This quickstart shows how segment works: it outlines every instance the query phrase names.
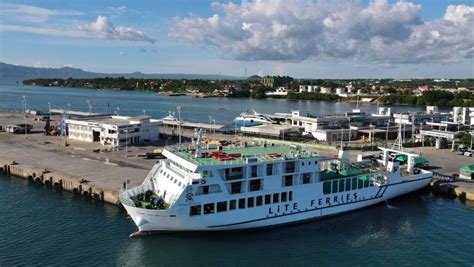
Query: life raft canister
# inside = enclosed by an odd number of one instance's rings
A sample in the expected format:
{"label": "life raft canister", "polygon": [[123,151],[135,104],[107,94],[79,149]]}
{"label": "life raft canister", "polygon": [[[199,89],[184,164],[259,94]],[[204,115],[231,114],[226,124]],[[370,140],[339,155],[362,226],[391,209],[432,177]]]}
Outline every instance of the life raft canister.
{"label": "life raft canister", "polygon": [[193,197],[193,193],[189,192],[190,193],[187,193],[186,197],[188,200],[192,200]]}

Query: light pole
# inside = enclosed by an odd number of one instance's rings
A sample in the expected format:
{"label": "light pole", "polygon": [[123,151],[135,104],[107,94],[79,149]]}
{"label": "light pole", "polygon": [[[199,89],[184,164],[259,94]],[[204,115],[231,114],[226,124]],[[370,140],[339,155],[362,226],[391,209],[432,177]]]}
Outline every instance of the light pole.
{"label": "light pole", "polygon": [[27,134],[28,124],[27,126],[27,121],[26,117],[27,119],[26,109],[27,103],[26,105],[27,101],[27,96],[25,95],[23,95],[22,100],[24,106],[24,110],[25,116],[24,114],[25,122],[25,138],[28,138]]}
{"label": "light pole", "polygon": [[126,158],[128,158],[128,129],[125,130],[126,138]]}
{"label": "light pole", "polygon": [[118,106],[116,109],[117,116],[119,116],[119,114],[120,108]]}
{"label": "light pole", "polygon": [[87,102],[89,113],[90,116],[92,112],[92,105],[90,99],[87,99]]}
{"label": "light pole", "polygon": [[[215,139],[215,136],[216,130],[214,126],[213,131],[213,139]],[[215,121],[213,118],[212,122],[215,127]]]}
{"label": "light pole", "polygon": [[178,125],[179,129],[178,127],[179,135],[179,147],[181,147],[181,134],[182,136],[181,127],[181,106],[177,106],[176,108],[178,112]]}
{"label": "light pole", "polygon": [[144,108],[143,110],[143,114],[145,117],[146,113],[146,110]]}
{"label": "light pole", "polygon": [[212,131],[212,116],[210,115],[208,115],[209,121],[209,128],[210,126],[209,133],[213,132]]}

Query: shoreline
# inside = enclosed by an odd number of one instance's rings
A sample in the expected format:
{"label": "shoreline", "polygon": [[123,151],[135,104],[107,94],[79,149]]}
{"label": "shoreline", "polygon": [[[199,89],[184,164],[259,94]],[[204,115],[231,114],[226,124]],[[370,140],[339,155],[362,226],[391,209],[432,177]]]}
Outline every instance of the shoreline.
{"label": "shoreline", "polygon": [[[269,99],[275,99],[291,101],[300,101],[323,102],[332,102],[337,103],[337,102],[353,104],[358,102],[357,100],[351,99],[347,99],[343,97],[333,100],[304,99],[303,97],[299,98],[277,97],[256,97],[234,96],[223,96],[209,95],[204,93],[200,94],[192,94],[185,91],[183,92],[162,92],[154,90],[139,90],[141,89],[133,90],[127,89],[107,88],[109,89],[101,88],[77,87],[47,86],[27,84],[22,84],[22,85],[46,88],[79,89],[84,89],[100,91],[120,92],[121,91],[143,93],[148,93],[153,94],[158,96],[169,97],[173,97],[173,98],[185,96],[196,98],[216,98],[239,99],[249,99],[247,100],[256,99],[260,100]],[[381,103],[377,101],[365,102],[359,101],[359,105],[360,104],[374,105],[393,106],[404,106],[425,107],[428,105],[422,105],[406,103]],[[457,105],[435,105],[444,108],[451,108]],[[372,98],[379,98],[383,96],[377,95],[375,96],[365,96]],[[358,97],[356,95],[349,97],[349,98]],[[337,96],[336,94],[326,94],[331,95]],[[465,107],[473,107],[468,105]]]}

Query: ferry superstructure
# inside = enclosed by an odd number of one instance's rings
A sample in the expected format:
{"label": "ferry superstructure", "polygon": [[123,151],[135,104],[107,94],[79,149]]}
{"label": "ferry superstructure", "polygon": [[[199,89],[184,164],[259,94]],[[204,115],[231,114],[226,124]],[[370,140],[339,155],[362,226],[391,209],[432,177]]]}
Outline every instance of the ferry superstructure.
{"label": "ferry superstructure", "polygon": [[[382,158],[365,166],[357,166],[348,162],[346,152],[341,152],[340,158],[324,162],[318,154],[304,150],[299,147],[264,145],[254,146],[212,149],[164,149],[163,154],[165,159],[159,161],[150,172],[141,186],[129,189],[120,193],[119,199],[138,228],[138,234],[150,233],[156,231],[215,231],[234,230],[267,227],[321,218],[367,207],[422,188],[428,185],[433,173],[413,166],[416,155],[392,149],[380,148],[383,154]],[[408,156],[408,164],[401,165],[394,157],[401,154]]]}

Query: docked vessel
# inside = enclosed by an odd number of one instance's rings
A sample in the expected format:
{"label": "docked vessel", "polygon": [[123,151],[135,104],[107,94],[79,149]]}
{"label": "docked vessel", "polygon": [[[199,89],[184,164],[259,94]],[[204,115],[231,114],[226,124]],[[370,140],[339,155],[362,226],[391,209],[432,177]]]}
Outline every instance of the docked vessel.
{"label": "docked vessel", "polygon": [[[250,146],[204,149],[198,141],[195,148],[164,149],[163,154],[166,158],[158,162],[149,173],[142,185],[122,192],[119,196],[121,202],[139,229],[138,234],[150,233],[156,231],[217,231],[246,229],[268,227],[326,217],[363,208],[426,187],[430,181],[432,173],[414,166],[417,155],[394,149],[380,148],[382,152],[379,159],[363,163],[349,163],[347,151],[340,151],[338,159],[322,160],[318,154],[305,150],[298,146],[279,146],[265,144]],[[403,164],[396,160],[397,155],[405,155],[408,160]]]}
{"label": "docked vessel", "polygon": [[258,125],[267,124],[274,124],[275,122],[270,118],[253,110],[252,112],[244,112],[242,113],[234,119],[233,124],[238,127],[250,127]]}

